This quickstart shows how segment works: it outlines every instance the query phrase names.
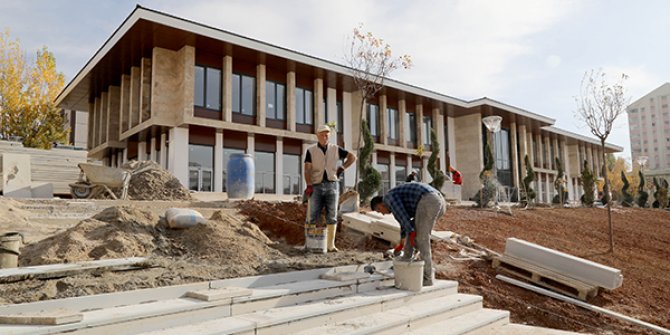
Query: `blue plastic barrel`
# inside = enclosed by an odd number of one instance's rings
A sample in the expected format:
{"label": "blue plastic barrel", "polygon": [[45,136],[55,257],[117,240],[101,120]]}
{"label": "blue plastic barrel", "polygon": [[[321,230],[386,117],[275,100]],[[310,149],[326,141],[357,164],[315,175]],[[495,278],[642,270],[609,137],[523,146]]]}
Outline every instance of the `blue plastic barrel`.
{"label": "blue plastic barrel", "polygon": [[228,198],[233,199],[250,199],[254,196],[255,188],[255,165],[251,155],[236,153],[231,155],[227,165],[227,178],[226,185]]}

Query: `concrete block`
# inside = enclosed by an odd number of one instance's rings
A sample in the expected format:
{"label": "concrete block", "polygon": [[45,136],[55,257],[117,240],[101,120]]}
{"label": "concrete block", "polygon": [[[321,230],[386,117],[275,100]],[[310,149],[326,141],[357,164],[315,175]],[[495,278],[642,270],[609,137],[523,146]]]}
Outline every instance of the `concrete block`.
{"label": "concrete block", "polygon": [[80,322],[83,318],[82,314],[62,309],[58,310],[50,311],[39,311],[32,313],[26,313],[11,315],[0,315],[0,324],[21,325],[59,325]]}
{"label": "concrete block", "polygon": [[524,240],[513,238],[506,239],[505,254],[528,262],[537,266],[557,272],[565,276],[577,279],[589,284],[609,289],[615,289],[622,286],[623,276],[620,270],[555,250],[544,247]]}
{"label": "concrete block", "polygon": [[33,182],[31,186],[31,198],[49,199],[53,198],[53,183],[47,182],[41,182],[39,183]]}
{"label": "concrete block", "polygon": [[492,334],[498,334],[493,330],[509,323],[509,312],[507,311],[488,309],[481,309],[471,312],[418,328],[406,333],[408,335],[434,335],[436,329],[440,329],[440,335],[480,334],[479,332],[492,330]]}
{"label": "concrete block", "polygon": [[2,164],[1,168],[2,174],[2,189],[4,197],[25,198],[31,198],[31,166],[30,155],[26,154],[10,153],[2,153]]}
{"label": "concrete block", "polygon": [[227,300],[229,304],[234,297],[249,296],[252,294],[252,290],[247,288],[235,287],[225,287],[223,288],[214,289],[195,291],[190,291],[185,294],[185,296],[191,298],[206,301],[216,301]]}
{"label": "concrete block", "polygon": [[355,281],[359,279],[368,278],[370,277],[370,274],[363,272],[341,272],[337,273],[327,273],[320,276],[320,278],[325,280],[344,281]]}
{"label": "concrete block", "polygon": [[372,235],[384,240],[388,241],[393,244],[397,244],[400,240],[400,225],[394,219],[393,222],[389,222],[389,220],[376,220],[372,222],[371,231],[372,229]]}

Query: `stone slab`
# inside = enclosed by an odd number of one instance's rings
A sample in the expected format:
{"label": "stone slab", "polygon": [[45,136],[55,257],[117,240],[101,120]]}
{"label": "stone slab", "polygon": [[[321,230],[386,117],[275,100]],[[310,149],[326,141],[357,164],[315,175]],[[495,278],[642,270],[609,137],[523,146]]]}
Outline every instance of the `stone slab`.
{"label": "stone slab", "polygon": [[515,238],[507,238],[504,254],[520,259],[524,260],[530,263],[562,274],[592,285],[610,289],[615,289],[621,286],[623,281],[623,276],[620,270],[601,264],[542,246],[523,240]]}
{"label": "stone slab", "polygon": [[17,153],[3,153],[0,158],[1,162],[2,180],[1,188],[4,196],[18,198],[31,198],[31,162],[30,155]]}
{"label": "stone slab", "polygon": [[185,296],[191,298],[206,301],[218,301],[227,299],[230,303],[234,297],[249,296],[252,294],[252,290],[247,288],[237,287],[224,287],[222,288],[213,289],[194,291],[190,291],[185,294]]}
{"label": "stone slab", "polygon": [[497,328],[509,323],[509,312],[500,310],[488,309],[480,309],[475,311],[461,315],[439,322],[433,323],[428,326],[424,326],[420,328],[406,332],[405,335],[434,335],[436,329],[440,329],[440,335],[475,334],[475,332],[484,331]]}
{"label": "stone slab", "polygon": [[0,324],[19,325],[57,325],[81,322],[84,317],[79,313],[74,313],[67,310],[59,309],[61,310],[47,311],[39,311],[34,313],[30,313],[10,315],[0,315]]}
{"label": "stone slab", "polygon": [[354,281],[360,279],[369,278],[370,274],[363,272],[340,272],[338,273],[327,273],[320,276],[320,278],[325,280],[344,281]]}
{"label": "stone slab", "polygon": [[7,283],[30,279],[45,279],[57,277],[61,277],[99,270],[126,270],[135,268],[146,267],[143,265],[148,259],[141,257],[133,257],[131,258],[111,259],[91,261],[87,261],[65,264],[56,264],[26,267],[4,269],[0,269],[0,283]]}

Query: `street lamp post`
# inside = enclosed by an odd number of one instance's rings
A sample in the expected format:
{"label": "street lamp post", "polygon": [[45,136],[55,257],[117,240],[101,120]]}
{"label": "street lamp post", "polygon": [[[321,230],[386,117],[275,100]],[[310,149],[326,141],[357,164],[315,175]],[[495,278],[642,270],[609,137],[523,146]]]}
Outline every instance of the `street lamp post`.
{"label": "street lamp post", "polygon": [[[497,151],[495,145],[495,133],[501,130],[501,125],[502,117],[500,116],[494,115],[492,116],[483,117],[482,122],[486,127],[488,131],[491,138],[491,149],[493,153],[493,176],[497,182]],[[498,200],[498,186],[496,182],[495,201],[495,206],[497,211],[499,209]]]}

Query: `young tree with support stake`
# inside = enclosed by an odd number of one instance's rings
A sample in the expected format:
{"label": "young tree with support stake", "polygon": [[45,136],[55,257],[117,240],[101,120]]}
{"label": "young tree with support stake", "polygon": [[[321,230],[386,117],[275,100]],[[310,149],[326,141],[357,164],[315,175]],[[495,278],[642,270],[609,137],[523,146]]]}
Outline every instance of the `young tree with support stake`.
{"label": "young tree with support stake", "polygon": [[[365,108],[368,100],[374,97],[384,86],[385,79],[395,70],[401,67],[408,69],[413,65],[409,55],[403,55],[399,57],[394,57],[392,51],[391,46],[382,39],[374,36],[371,32],[364,33],[363,29],[363,25],[359,24],[353,31],[353,36],[350,45],[350,49],[345,56],[345,61],[349,65],[354,84],[361,95],[361,100],[360,121],[364,119]],[[360,122],[361,127],[358,131],[357,142],[359,162],[359,166],[371,165],[370,162],[364,162],[361,156],[362,138],[364,123]],[[365,173],[357,169],[355,178],[356,182],[356,189],[358,190],[359,173]],[[371,161],[371,156],[367,159]]]}
{"label": "young tree with support stake", "polygon": [[[592,70],[590,72],[586,72],[582,80],[580,95],[576,99],[578,106],[577,117],[581,119],[590,129],[591,133],[600,140],[602,152],[602,174],[605,182],[604,193],[607,192],[608,199],[611,199],[610,190],[610,184],[607,171],[607,159],[605,151],[605,146],[606,140],[612,130],[613,125],[618,116],[624,113],[629,100],[625,95],[623,83],[627,78],[626,74],[622,74],[618,82],[609,85],[605,80],[605,73],[600,70],[596,71]],[[607,201],[608,215],[609,237],[609,252],[613,252],[613,231],[611,213],[611,201]]]}

